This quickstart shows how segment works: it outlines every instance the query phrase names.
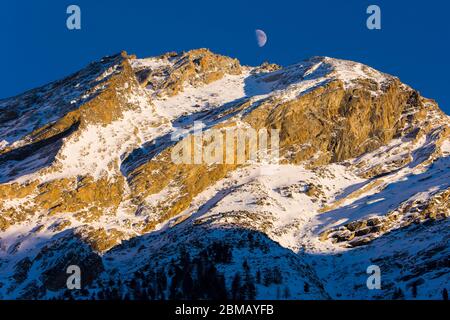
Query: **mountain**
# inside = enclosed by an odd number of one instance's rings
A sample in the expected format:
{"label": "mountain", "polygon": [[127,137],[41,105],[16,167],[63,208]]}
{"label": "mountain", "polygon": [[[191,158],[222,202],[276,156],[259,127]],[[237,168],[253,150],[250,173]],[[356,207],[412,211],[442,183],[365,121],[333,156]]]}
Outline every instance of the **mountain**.
{"label": "mountain", "polygon": [[[319,299],[442,299],[444,289],[450,289],[450,159],[450,120],[435,103],[396,78],[359,63],[319,56],[288,67],[266,63],[257,67],[242,66],[237,60],[200,49],[142,59],[124,53],[107,57],[66,78],[0,102],[0,299]],[[68,267],[75,265],[81,269],[81,290],[67,290]],[[369,290],[366,284],[373,266],[380,268],[381,289]]]}

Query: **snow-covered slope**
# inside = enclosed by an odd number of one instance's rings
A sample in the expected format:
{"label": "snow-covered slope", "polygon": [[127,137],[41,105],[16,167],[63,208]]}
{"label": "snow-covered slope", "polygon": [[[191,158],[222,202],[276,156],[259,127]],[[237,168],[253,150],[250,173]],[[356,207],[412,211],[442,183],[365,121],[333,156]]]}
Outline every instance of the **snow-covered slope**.
{"label": "snow-covered slope", "polygon": [[[358,63],[318,56],[285,68],[267,64],[257,67],[240,66],[239,61],[200,49],[184,53],[141,59],[125,54],[108,57],[65,79],[0,102],[0,298],[165,299],[169,298],[314,299],[377,299],[404,298],[440,299],[445,288],[450,289],[450,256],[448,218],[450,214],[450,121],[435,103],[393,77]],[[199,121],[206,133],[227,128],[279,129],[280,135],[279,163],[267,163],[176,165],[169,156],[178,143],[172,136],[190,137]],[[83,290],[69,291],[66,287],[68,265],[78,265],[82,270]],[[380,266],[381,289],[368,290],[366,269],[372,265]]]}

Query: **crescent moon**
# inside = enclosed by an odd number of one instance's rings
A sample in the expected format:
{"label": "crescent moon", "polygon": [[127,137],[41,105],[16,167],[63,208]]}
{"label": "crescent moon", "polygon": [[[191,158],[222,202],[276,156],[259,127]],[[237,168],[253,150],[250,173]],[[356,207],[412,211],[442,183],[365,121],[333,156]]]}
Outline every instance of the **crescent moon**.
{"label": "crescent moon", "polygon": [[263,30],[257,29],[255,32],[257,43],[259,47],[263,47],[267,42],[267,38],[268,39],[266,34]]}

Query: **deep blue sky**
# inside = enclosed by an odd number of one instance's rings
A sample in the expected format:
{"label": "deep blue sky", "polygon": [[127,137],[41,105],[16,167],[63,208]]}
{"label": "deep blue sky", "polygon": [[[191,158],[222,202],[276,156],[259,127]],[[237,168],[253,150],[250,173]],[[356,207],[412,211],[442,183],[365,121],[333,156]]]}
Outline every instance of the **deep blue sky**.
{"label": "deep blue sky", "polygon": [[[169,51],[179,51],[202,47],[207,47],[216,52],[238,58],[243,64],[256,65],[265,60],[283,65],[291,64],[315,55],[324,55],[363,62],[380,70],[398,76],[401,80],[417,89],[426,97],[434,98],[446,112],[450,114],[450,18],[450,2],[446,0],[429,0],[425,1],[389,0],[286,1],[282,0],[268,1],[226,0],[222,1],[108,0],[2,0],[0,6],[1,67],[0,98],[7,97],[63,77],[104,56],[125,50],[141,57],[156,55]],[[82,31],[69,31],[66,27],[66,7],[71,4],[80,5],[82,12]],[[371,31],[366,28],[366,8],[371,4],[380,5],[382,12],[382,31]],[[254,34],[256,27],[265,30],[270,39],[263,49],[256,45]]]}

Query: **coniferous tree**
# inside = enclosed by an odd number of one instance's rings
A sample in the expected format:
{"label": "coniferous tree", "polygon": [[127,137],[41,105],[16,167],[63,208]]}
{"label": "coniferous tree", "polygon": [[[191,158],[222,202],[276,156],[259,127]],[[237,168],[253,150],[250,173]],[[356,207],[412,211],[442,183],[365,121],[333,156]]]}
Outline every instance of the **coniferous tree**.
{"label": "coniferous tree", "polygon": [[223,275],[219,275],[217,279],[217,283],[216,298],[218,300],[226,300],[227,298],[227,291],[225,282],[225,278]]}
{"label": "coniferous tree", "polygon": [[273,270],[273,282],[276,284],[282,284],[283,280],[282,274],[280,269],[278,268],[280,267],[275,267]]}
{"label": "coniferous tree", "polygon": [[404,299],[404,295],[402,290],[400,289],[402,288],[398,288],[394,291],[393,298],[395,300],[399,300]]}
{"label": "coniferous tree", "polygon": [[240,298],[241,281],[240,274],[238,273],[236,273],[233,279],[231,289],[231,294],[232,300],[239,300]]}
{"label": "coniferous tree", "polygon": [[70,301],[74,300],[72,293],[70,290],[65,290],[64,295],[63,293],[64,300],[68,300]]}
{"label": "coniferous tree", "polygon": [[215,299],[215,300],[219,299],[219,291],[221,291],[220,287],[221,285],[220,280],[220,276],[217,271],[217,270],[214,265],[211,264],[211,265],[208,270],[208,276],[207,281],[208,287],[207,285],[208,291],[207,289],[208,298],[211,299]]}
{"label": "coniferous tree", "polygon": [[231,262],[232,260],[232,254],[231,247],[227,244],[219,242],[215,242],[207,248],[207,256],[211,257],[212,262],[219,263],[227,264]]}
{"label": "coniferous tree", "polygon": [[169,291],[169,300],[178,300],[179,298],[177,287],[177,283],[174,278],[173,278],[170,284]]}
{"label": "coniferous tree", "polygon": [[97,299],[100,300],[105,300],[105,294],[103,290],[103,287],[97,294]]}
{"label": "coniferous tree", "polygon": [[446,288],[444,288],[442,292],[442,294],[443,300],[448,301],[449,295],[448,297],[448,292]]}
{"label": "coniferous tree", "polygon": [[412,294],[413,298],[416,298],[417,296],[417,292],[418,294],[417,289],[417,283],[413,283],[412,286]]}
{"label": "coniferous tree", "polygon": [[190,256],[186,248],[182,247],[182,248],[180,251],[180,263],[182,268],[189,268],[190,266]]}
{"label": "coniferous tree", "polygon": [[157,274],[157,291],[158,295],[157,299],[164,300],[165,300],[165,291],[167,288],[167,278],[164,269],[160,269]]}
{"label": "coniferous tree", "polygon": [[243,299],[251,300],[255,300],[256,298],[256,288],[253,280],[253,276],[252,278],[248,272],[246,275],[244,286],[243,295],[242,293]]}
{"label": "coniferous tree", "polygon": [[304,293],[309,293],[309,283],[305,282],[304,285]]}
{"label": "coniferous tree", "polygon": [[136,297],[138,292],[137,291],[137,282],[135,277],[133,278],[129,281],[129,287],[133,294],[134,299],[137,299],[137,297]]}
{"label": "coniferous tree", "polygon": [[89,295],[89,291],[86,289],[84,288],[80,290],[80,295],[84,297],[88,297]]}
{"label": "coniferous tree", "polygon": [[113,287],[110,292],[110,296],[111,296],[110,300],[120,300],[120,295],[118,290],[117,287]]}
{"label": "coniferous tree", "polygon": [[290,291],[288,287],[285,287],[284,291],[284,295],[282,296],[286,299],[289,299],[290,295]]}
{"label": "coniferous tree", "polygon": [[244,260],[243,265],[244,272],[247,272],[245,273],[249,272],[250,268],[248,263],[247,260]]}
{"label": "coniferous tree", "polygon": [[261,283],[261,273],[259,269],[256,274],[256,283],[259,284]]}
{"label": "coniferous tree", "polygon": [[266,287],[272,284],[273,282],[273,278],[272,273],[270,269],[264,269],[263,283]]}
{"label": "coniferous tree", "polygon": [[156,299],[155,294],[155,292],[151,286],[149,286],[146,290],[147,295],[149,299],[150,300],[154,300]]}
{"label": "coniferous tree", "polygon": [[193,280],[190,273],[189,269],[187,269],[184,274],[184,276],[182,284],[182,288],[183,296],[187,299],[191,300],[195,298],[197,298],[193,296],[194,291],[193,289],[194,287]]}

